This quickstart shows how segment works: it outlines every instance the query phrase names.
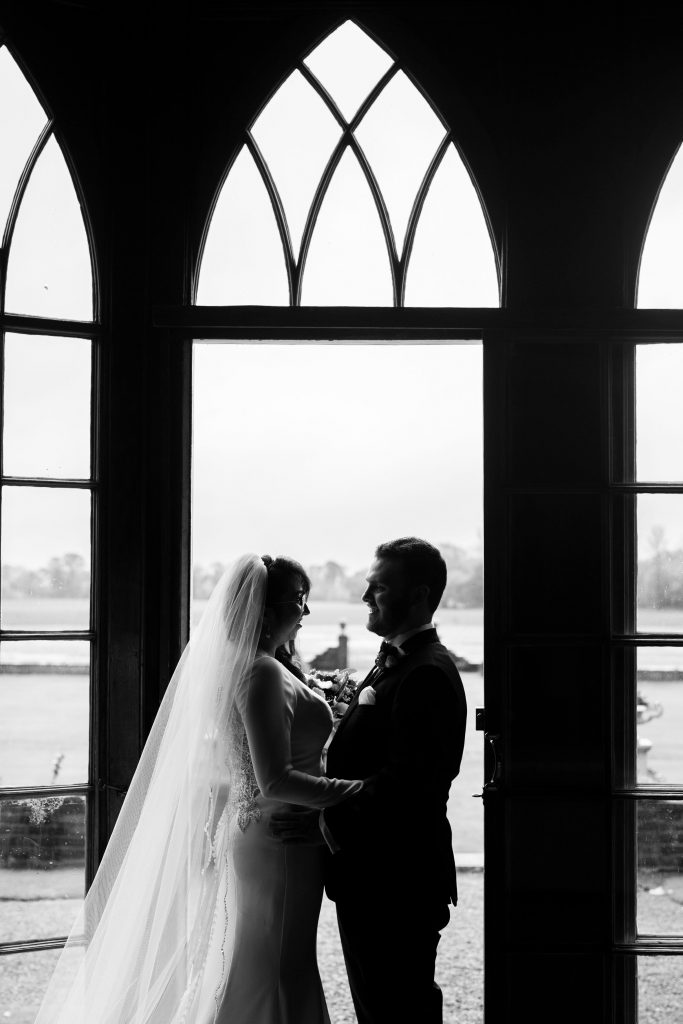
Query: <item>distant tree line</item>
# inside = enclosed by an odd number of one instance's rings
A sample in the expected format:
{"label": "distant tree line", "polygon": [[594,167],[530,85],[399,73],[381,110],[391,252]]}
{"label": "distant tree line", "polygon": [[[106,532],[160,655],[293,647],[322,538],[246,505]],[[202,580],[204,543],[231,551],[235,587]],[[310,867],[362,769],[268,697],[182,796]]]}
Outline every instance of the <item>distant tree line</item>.
{"label": "distant tree line", "polygon": [[[2,565],[1,580],[2,598],[88,598],[90,590],[90,566],[80,554],[68,553],[51,558],[43,568],[31,569],[14,565]],[[650,557],[638,560],[638,603],[640,607],[667,608],[683,608],[683,548],[668,548],[663,527],[654,525],[649,536]],[[442,603],[447,607],[475,608],[483,606],[483,561],[481,552],[443,543],[439,546],[448,567],[448,585]],[[358,601],[365,588],[365,568],[351,573],[333,559],[322,564],[308,567],[315,599],[323,601]],[[193,573],[193,595],[199,599],[207,599],[225,568],[224,564],[215,562],[208,566],[195,565]]]}
{"label": "distant tree line", "polygon": [[649,538],[649,545],[652,551],[651,557],[638,561],[638,603],[640,607],[665,608],[683,608],[683,548],[669,549],[667,545],[664,527],[656,525],[652,528]]}
{"label": "distant tree line", "polygon": [[68,553],[60,557],[52,557],[45,566],[34,570],[19,566],[3,564],[1,574],[2,599],[23,598],[88,598],[90,591],[90,567],[80,554]]}
{"label": "distant tree line", "polygon": [[[451,544],[440,544],[440,549],[448,567],[448,582],[442,603],[448,607],[474,608],[483,606],[483,564],[481,551],[474,552]],[[321,601],[359,601],[365,589],[366,568],[353,572],[348,572],[345,567],[330,559],[321,565],[308,566],[307,570],[312,582],[312,593],[315,599]],[[193,573],[193,594],[196,599],[207,599],[225,568],[224,564],[216,562],[208,566],[195,565]]]}

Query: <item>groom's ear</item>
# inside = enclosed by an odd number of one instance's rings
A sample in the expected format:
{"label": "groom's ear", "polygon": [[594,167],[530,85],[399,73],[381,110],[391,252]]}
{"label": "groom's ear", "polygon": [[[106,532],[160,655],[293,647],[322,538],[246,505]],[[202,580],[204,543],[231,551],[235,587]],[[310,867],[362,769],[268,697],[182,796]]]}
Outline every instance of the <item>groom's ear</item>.
{"label": "groom's ear", "polygon": [[420,604],[429,601],[430,587],[426,584],[422,584],[413,588],[412,595],[412,604]]}

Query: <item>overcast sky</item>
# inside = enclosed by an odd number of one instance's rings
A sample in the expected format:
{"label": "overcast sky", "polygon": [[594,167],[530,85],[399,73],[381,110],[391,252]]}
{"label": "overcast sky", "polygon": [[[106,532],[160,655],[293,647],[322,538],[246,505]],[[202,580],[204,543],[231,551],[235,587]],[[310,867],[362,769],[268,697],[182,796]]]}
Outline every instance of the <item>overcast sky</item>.
{"label": "overcast sky", "polygon": [[208,345],[196,345],[194,365],[194,463],[193,554],[196,562],[227,561],[243,551],[291,554],[308,565],[334,559],[352,570],[366,567],[376,543],[399,535],[420,534],[435,542],[448,541],[472,548],[478,544],[482,523],[482,372],[480,345],[257,345]]}

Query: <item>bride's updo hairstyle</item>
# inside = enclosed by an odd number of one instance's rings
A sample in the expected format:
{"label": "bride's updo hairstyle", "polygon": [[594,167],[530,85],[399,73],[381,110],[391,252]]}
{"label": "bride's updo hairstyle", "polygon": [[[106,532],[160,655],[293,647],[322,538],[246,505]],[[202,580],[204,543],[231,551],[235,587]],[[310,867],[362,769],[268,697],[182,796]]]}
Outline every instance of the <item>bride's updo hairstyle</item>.
{"label": "bride's updo hairstyle", "polygon": [[[267,570],[267,581],[265,607],[274,609],[276,616],[280,614],[278,606],[288,599],[288,595],[293,587],[309,594],[311,587],[311,581],[305,569],[297,560],[284,556],[278,556],[274,558],[269,555],[263,555],[262,559]],[[284,644],[276,650],[275,655],[291,672],[303,681],[304,675],[301,665],[301,660],[296,650],[294,640]]]}

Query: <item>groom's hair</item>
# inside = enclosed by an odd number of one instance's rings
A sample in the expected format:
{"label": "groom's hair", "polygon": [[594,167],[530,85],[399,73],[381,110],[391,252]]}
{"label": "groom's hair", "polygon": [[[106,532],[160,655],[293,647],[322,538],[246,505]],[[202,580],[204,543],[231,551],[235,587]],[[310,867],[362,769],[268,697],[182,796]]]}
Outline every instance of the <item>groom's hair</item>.
{"label": "groom's hair", "polygon": [[404,537],[378,545],[375,554],[375,558],[390,559],[400,563],[410,586],[426,585],[429,589],[428,605],[432,613],[436,610],[444,592],[447,580],[447,569],[446,564],[439,550],[427,541],[414,537]]}

